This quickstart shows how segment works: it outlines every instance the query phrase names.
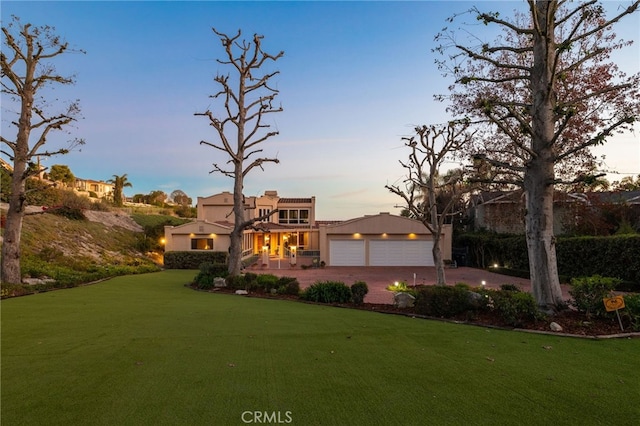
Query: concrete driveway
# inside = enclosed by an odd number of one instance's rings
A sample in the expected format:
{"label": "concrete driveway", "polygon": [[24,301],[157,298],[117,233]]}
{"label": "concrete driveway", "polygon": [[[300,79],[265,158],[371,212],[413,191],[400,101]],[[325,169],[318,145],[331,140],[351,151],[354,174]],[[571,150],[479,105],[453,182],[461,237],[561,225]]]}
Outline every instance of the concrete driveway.
{"label": "concrete driveway", "polygon": [[[389,304],[393,303],[392,294],[384,288],[396,281],[404,281],[409,285],[434,285],[436,281],[435,267],[331,267],[302,269],[298,266],[291,268],[286,262],[276,263],[272,262],[268,267],[258,267],[247,269],[248,272],[273,274],[277,276],[287,276],[297,278],[301,288],[305,288],[319,281],[341,281],[350,286],[357,281],[363,281],[367,283],[369,292],[365,298],[366,303],[382,303]],[[525,291],[531,291],[530,280],[498,274],[479,269],[464,267],[458,268],[449,268],[445,270],[448,284],[453,284],[463,282],[473,287],[480,286],[484,282],[486,287],[496,289],[503,284],[513,284]],[[562,286],[564,298],[569,299],[568,286]]]}

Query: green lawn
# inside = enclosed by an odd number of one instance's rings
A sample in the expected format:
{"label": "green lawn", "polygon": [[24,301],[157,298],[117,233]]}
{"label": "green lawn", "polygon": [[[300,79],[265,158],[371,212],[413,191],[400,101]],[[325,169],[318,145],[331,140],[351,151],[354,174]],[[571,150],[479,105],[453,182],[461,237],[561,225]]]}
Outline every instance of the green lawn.
{"label": "green lawn", "polygon": [[1,416],[3,425],[243,425],[243,419],[256,421],[254,412],[267,413],[269,421],[302,425],[478,425],[533,424],[548,425],[635,424],[640,417],[640,339],[595,341],[488,329],[309,304],[198,292],[183,287],[196,271],[173,271],[122,277],[99,284],[2,301]]}

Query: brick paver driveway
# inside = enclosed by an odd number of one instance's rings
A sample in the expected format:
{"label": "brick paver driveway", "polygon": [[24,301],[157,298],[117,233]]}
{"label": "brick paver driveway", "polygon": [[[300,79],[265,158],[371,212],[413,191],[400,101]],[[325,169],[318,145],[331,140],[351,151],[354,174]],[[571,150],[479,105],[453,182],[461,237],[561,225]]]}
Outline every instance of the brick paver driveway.
{"label": "brick paver driveway", "polygon": [[[410,285],[434,285],[436,280],[435,267],[332,267],[303,269],[298,266],[291,268],[288,263],[284,262],[277,263],[272,261],[268,268],[264,267],[258,267],[247,270],[256,273],[268,273],[280,276],[296,277],[303,289],[318,281],[340,281],[350,285],[357,281],[363,281],[367,283],[369,292],[365,298],[365,302],[372,303],[393,303],[392,294],[384,288],[396,281],[405,281]],[[471,286],[480,286],[484,282],[487,287],[497,289],[503,284],[515,284],[524,291],[530,291],[530,280],[502,275],[479,269],[464,267],[459,268],[449,268],[445,270],[448,285],[463,282]],[[568,286],[562,286],[564,298],[569,299]]]}

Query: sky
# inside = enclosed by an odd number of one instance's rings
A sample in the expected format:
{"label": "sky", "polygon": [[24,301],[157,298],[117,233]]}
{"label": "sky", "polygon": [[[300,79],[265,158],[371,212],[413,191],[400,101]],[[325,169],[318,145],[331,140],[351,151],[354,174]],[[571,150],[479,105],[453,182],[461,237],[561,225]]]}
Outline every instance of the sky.
{"label": "sky", "polygon": [[[409,156],[402,140],[417,125],[447,122],[446,106],[433,100],[433,95],[445,93],[451,80],[443,77],[434,64],[434,36],[446,24],[446,18],[475,6],[508,15],[525,4],[521,1],[309,2],[215,2],[145,1],[79,2],[57,1],[40,2],[3,0],[0,6],[3,26],[13,14],[34,25],[49,25],[73,47],[87,52],[61,55],[54,63],[61,75],[76,74],[76,84],[56,90],[57,99],[80,100],[83,118],[66,134],[53,135],[47,143],[50,149],[63,146],[70,137],[83,138],[87,144],[69,154],[48,159],[42,165],[66,164],[78,178],[102,180],[125,174],[133,186],[124,190],[127,196],[161,190],[168,194],[179,188],[194,200],[234,188],[232,179],[212,171],[212,164],[226,162],[221,152],[199,142],[217,142],[216,135],[205,117],[193,115],[216,105],[209,97],[219,90],[212,78],[229,70],[215,61],[224,57],[222,47],[211,28],[233,35],[239,28],[250,41],[254,33],[263,35],[263,49],[269,53],[285,52],[283,57],[265,69],[280,72],[271,80],[280,92],[276,99],[284,111],[269,116],[266,122],[280,134],[262,144],[264,156],[279,158],[279,164],[268,163],[245,176],[245,196],[257,196],[274,189],[282,197],[316,197],[316,218],[320,220],[346,219],[382,212],[400,213],[401,200],[384,187],[390,184],[401,184],[406,174],[399,162]],[[606,156],[606,168],[619,172],[612,179],[640,173],[640,141],[638,133],[617,136],[596,152]],[[640,13],[636,13],[616,28],[617,35],[637,42],[613,59],[629,74],[640,70]],[[488,42],[496,35],[478,23],[473,33]],[[2,132],[11,136],[3,107]],[[629,2],[606,1],[610,9]]]}

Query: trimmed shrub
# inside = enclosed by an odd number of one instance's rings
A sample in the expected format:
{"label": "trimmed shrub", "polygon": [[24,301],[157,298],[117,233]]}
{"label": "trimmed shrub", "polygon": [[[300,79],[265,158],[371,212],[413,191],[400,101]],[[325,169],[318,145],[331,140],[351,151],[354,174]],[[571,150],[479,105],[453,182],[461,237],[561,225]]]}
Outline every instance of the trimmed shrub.
{"label": "trimmed shrub", "polygon": [[226,265],[222,264],[218,264],[210,262],[205,262],[200,265],[200,271],[194,279],[194,283],[198,289],[208,289],[213,288],[214,284],[214,278],[219,277],[225,277],[227,273]]}
{"label": "trimmed shrub", "polygon": [[237,275],[233,276],[227,276],[225,280],[227,288],[234,290],[245,290],[249,291],[251,288],[251,283],[247,281],[246,277],[242,275]]}
{"label": "trimmed shrub", "polygon": [[415,311],[417,314],[436,317],[450,318],[466,311],[469,311],[474,309],[468,290],[463,286],[422,286],[417,290],[415,304]]}
{"label": "trimmed shrub", "polygon": [[[618,290],[633,291],[640,291],[640,257],[635,254],[640,252],[640,235],[617,235],[602,237],[558,237],[556,248],[559,273],[563,282],[568,282],[573,278],[598,274],[622,279],[618,284]],[[468,248],[468,266],[486,268],[498,263],[499,268],[491,270],[499,273],[528,278],[529,271],[527,247],[524,234],[516,236],[510,235],[482,233],[468,233],[456,237],[455,246]]]}
{"label": "trimmed shrub", "polygon": [[489,296],[493,302],[493,310],[497,311],[506,325],[513,326],[521,326],[525,323],[542,319],[542,314],[539,310],[532,294],[520,291],[508,290],[491,291]]}
{"label": "trimmed shrub", "polygon": [[[640,235],[618,235],[607,237],[591,237],[559,238],[557,252],[559,273],[574,278],[599,274],[608,277],[615,277],[635,284],[633,291],[640,291],[640,256],[636,255],[640,252]],[[618,281],[617,286],[623,283]]]}
{"label": "trimmed shrub", "polygon": [[323,303],[346,303],[350,302],[352,295],[351,290],[344,282],[338,282],[326,281],[324,282],[318,282],[312,285],[302,292],[301,297],[304,300]]}
{"label": "trimmed shrub", "polygon": [[576,278],[571,280],[571,288],[569,292],[573,299],[571,303],[577,310],[584,313],[589,317],[592,315],[599,317],[606,316],[606,310],[603,303],[603,298],[608,297],[621,280],[609,277],[603,277],[599,275],[593,275],[595,276]]}
{"label": "trimmed shrub", "polygon": [[278,277],[274,275],[270,274],[261,274],[257,276],[257,287],[264,290],[264,291],[269,292],[273,289],[278,289]]}
{"label": "trimmed shrub", "polygon": [[207,262],[219,264],[226,264],[227,258],[227,252],[201,251],[171,251],[164,253],[164,267],[167,269],[199,269],[201,264]]}
{"label": "trimmed shrub", "polygon": [[299,283],[296,278],[292,277],[280,277],[277,282],[277,293],[280,294],[295,295],[299,295],[300,291],[300,287]]}
{"label": "trimmed shrub", "polygon": [[352,300],[354,304],[359,305],[364,304],[364,298],[368,292],[368,287],[365,281],[357,281],[351,286]]}

